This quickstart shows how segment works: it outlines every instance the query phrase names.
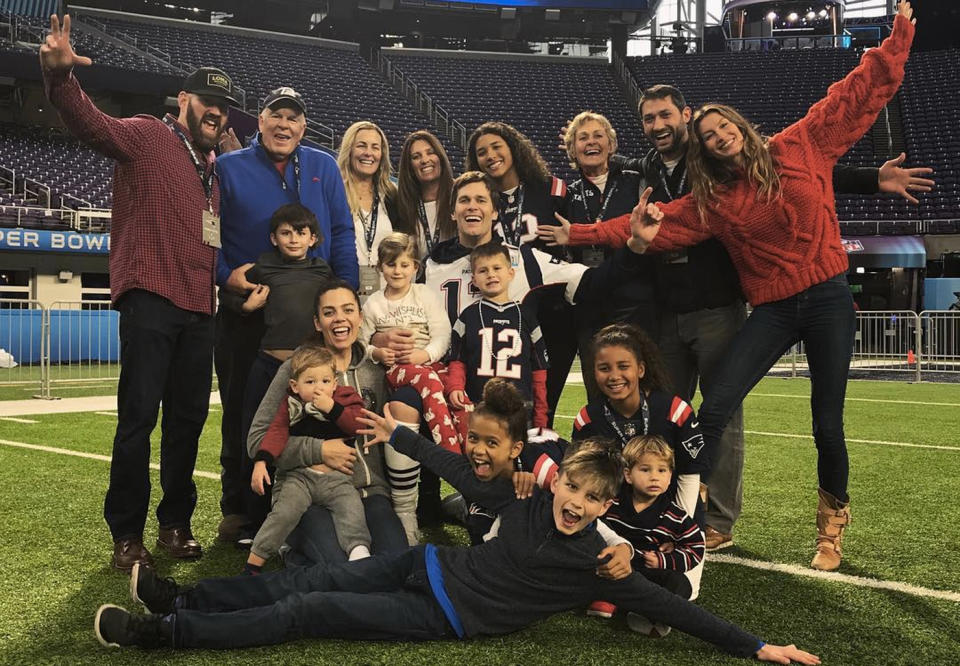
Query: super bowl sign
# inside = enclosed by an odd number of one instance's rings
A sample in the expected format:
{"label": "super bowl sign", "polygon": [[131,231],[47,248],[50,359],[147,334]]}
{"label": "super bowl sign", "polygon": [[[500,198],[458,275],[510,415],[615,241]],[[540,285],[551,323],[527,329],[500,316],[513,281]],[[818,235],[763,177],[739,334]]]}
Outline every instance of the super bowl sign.
{"label": "super bowl sign", "polygon": [[18,228],[0,228],[0,251],[10,250],[48,252],[57,252],[95,254],[108,254],[110,249],[110,234],[79,233],[67,231],[34,230]]}

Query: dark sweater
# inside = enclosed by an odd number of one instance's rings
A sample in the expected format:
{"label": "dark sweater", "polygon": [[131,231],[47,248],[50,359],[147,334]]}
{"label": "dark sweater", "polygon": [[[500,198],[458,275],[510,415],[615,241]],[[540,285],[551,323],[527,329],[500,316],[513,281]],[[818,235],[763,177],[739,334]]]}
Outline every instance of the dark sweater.
{"label": "dark sweater", "polygon": [[[440,572],[428,571],[433,589],[444,591],[450,605],[438,598],[453,626],[461,628],[463,637],[510,633],[556,613],[584,606],[596,599],[606,599],[625,610],[636,612],[712,643],[735,656],[750,657],[763,645],[758,638],[650,582],[637,573],[616,582],[597,577],[598,554],[606,545],[593,524],[579,533],[568,536],[556,531],[552,510],[553,494],[536,489],[531,500],[516,501],[508,481],[476,482],[476,490],[485,495],[485,503],[499,511],[502,521],[498,537],[471,548],[435,547]],[[457,465],[453,456],[406,428],[396,428],[390,441],[398,450],[414,458],[423,455],[439,463],[443,457],[450,463],[444,468],[452,472]]]}
{"label": "dark sweater", "polygon": [[[270,290],[264,310],[266,330],[261,341],[261,349],[279,350],[284,349],[293,350],[314,332],[313,318],[316,294],[321,286],[335,277],[327,262],[317,257],[310,257],[297,261],[290,261],[284,258],[276,248],[261,255],[254,266],[246,272],[246,278],[250,283],[267,285]],[[241,311],[246,297],[224,289],[221,292],[221,303],[236,311]]]}

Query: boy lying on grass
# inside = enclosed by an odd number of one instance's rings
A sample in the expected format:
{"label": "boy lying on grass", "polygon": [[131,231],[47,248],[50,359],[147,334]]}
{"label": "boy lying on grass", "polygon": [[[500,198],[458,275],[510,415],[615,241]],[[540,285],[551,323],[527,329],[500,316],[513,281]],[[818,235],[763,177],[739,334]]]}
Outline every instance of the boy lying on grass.
{"label": "boy lying on grass", "polygon": [[[420,545],[403,552],[333,565],[319,564],[309,568],[292,567],[258,576],[206,579],[191,587],[180,587],[172,579],[159,579],[150,568],[134,567],[130,595],[151,613],[136,616],[114,605],[103,605],[96,614],[94,631],[103,645],[186,648],[230,648],[274,644],[310,637],[394,640],[450,639],[510,633],[556,613],[582,607],[598,598],[700,638],[736,656],[780,663],[820,664],[818,657],[792,646],[771,645],[636,574],[615,581],[596,576],[597,554],[607,546],[596,530],[596,519],[610,507],[624,477],[619,453],[586,447],[565,458],[548,492],[535,488],[531,500],[512,500],[497,508],[502,520],[498,537],[469,548]],[[389,441],[403,451],[405,440],[421,437],[408,429],[397,427],[386,407],[383,417],[367,412],[372,443]]]}

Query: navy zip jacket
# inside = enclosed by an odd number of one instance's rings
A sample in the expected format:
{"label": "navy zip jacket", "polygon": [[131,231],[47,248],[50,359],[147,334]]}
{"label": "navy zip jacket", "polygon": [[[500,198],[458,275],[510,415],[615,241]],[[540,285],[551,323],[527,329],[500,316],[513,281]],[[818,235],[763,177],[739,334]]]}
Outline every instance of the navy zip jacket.
{"label": "navy zip jacket", "polygon": [[[472,490],[485,496],[481,501],[499,512],[502,521],[498,536],[481,545],[464,548],[427,545],[425,559],[432,590],[459,637],[510,633],[557,613],[585,606],[596,599],[606,599],[624,610],[636,612],[700,638],[736,656],[751,657],[763,644],[758,638],[634,573],[616,582],[597,577],[598,554],[607,546],[593,524],[574,535],[565,535],[556,530],[552,510],[553,494],[536,488],[531,500],[516,500],[509,481],[480,482],[474,479]],[[448,453],[406,428],[396,428],[390,442],[400,452],[420,460],[456,486],[454,477],[468,483],[463,473],[473,476],[471,471],[457,462],[456,455]]]}
{"label": "navy zip jacket", "polygon": [[300,165],[299,189],[296,181],[293,159],[289,159],[282,177],[259,142],[259,134],[246,148],[221,155],[216,163],[220,186],[221,206],[221,248],[217,257],[216,283],[223,287],[232,270],[257,258],[272,248],[269,238],[269,220],[275,210],[283,205],[300,202],[317,216],[321,241],[307,255],[320,258],[329,264],[336,276],[356,287],[360,285],[353,223],[339,170],[333,157],[317,149],[301,145],[294,150]]}

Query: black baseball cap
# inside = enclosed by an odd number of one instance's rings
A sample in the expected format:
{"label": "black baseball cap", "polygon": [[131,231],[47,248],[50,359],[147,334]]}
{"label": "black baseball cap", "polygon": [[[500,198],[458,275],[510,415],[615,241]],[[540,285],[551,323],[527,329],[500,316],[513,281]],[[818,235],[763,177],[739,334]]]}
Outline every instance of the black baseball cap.
{"label": "black baseball cap", "polygon": [[200,67],[190,74],[184,81],[183,88],[185,92],[203,96],[223,98],[236,107],[241,105],[234,95],[234,86],[231,79],[223,70],[213,67]]}
{"label": "black baseball cap", "polygon": [[307,108],[303,97],[291,87],[280,87],[271,91],[266,97],[261,110],[275,107],[281,105],[293,108],[299,111],[305,116],[307,115]]}

